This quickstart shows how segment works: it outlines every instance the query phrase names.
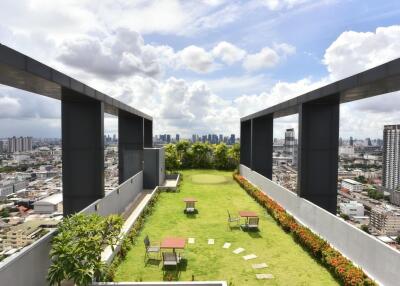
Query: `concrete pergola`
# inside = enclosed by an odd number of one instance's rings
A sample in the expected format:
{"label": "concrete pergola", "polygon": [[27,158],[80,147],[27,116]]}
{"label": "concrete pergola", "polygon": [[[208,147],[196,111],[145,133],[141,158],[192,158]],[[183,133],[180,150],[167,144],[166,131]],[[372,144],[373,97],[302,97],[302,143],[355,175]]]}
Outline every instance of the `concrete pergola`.
{"label": "concrete pergola", "polygon": [[153,127],[152,117],[96,90],[68,76],[6,46],[0,44],[0,83],[9,86],[56,99],[61,101],[62,141],[62,155],[63,169],[62,174],[64,215],[72,214],[81,210],[94,201],[104,196],[104,112],[118,116],[119,182],[122,183],[143,169],[143,147],[152,147]]}
{"label": "concrete pergola", "polygon": [[273,119],[298,113],[299,127],[298,150],[298,170],[297,191],[298,195],[312,202],[330,212],[336,214],[337,200],[338,155],[339,129],[339,118],[340,104],[400,90],[400,58],[387,63],[335,82],[276,105],[247,116],[241,118],[240,127],[241,149],[240,163],[259,173],[272,181]]}

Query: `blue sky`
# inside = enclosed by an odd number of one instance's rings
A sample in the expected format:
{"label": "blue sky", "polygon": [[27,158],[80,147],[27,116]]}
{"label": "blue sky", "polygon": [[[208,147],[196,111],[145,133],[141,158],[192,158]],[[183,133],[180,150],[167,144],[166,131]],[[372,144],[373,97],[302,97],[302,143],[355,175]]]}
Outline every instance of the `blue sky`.
{"label": "blue sky", "polygon": [[[165,0],[153,1],[92,1],[88,0],[56,1],[44,0],[2,1],[0,32],[0,42],[69,74],[110,95],[150,114],[155,118],[155,133],[180,133],[187,137],[194,133],[238,133],[240,117],[283,101],[333,81],[380,64],[400,56],[400,1],[359,1],[261,0],[238,1],[216,0],[192,1]],[[0,137],[19,135],[48,136],[60,136],[60,104],[56,101],[1,86],[0,91]],[[341,133],[342,137],[381,137],[383,125],[400,123],[400,116],[396,111],[400,105],[400,96],[396,93],[341,106]],[[282,136],[284,128],[297,127],[297,116],[279,119],[275,123],[277,137]],[[116,119],[107,117],[105,127],[106,133],[116,133]],[[29,102],[29,109],[23,104]]]}

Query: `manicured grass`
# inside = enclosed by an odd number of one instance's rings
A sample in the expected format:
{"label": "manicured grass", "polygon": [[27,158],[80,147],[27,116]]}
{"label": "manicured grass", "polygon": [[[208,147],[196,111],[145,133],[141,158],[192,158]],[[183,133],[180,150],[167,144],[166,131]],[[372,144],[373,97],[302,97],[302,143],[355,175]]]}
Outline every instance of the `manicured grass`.
{"label": "manicured grass", "polygon": [[[170,276],[177,278],[182,281],[192,280],[192,274],[195,280],[224,280],[232,283],[236,286],[249,285],[339,285],[326,269],[317,263],[312,257],[293,241],[292,237],[284,232],[266,212],[263,208],[255,202],[232,180],[232,173],[212,170],[189,170],[183,172],[183,179],[180,193],[165,193],[161,194],[152,214],[146,221],[144,228],[137,240],[137,244],[131,249],[126,258],[117,269],[114,281],[159,281],[166,280]],[[181,267],[178,275],[173,271],[163,272],[161,262],[152,260],[145,263],[143,238],[147,234],[153,240],[161,241],[165,237],[195,237],[195,244],[187,244],[184,254],[186,261]],[[227,209],[235,216],[239,210],[249,210],[256,211],[260,217],[260,232],[245,232],[237,228],[229,229],[227,222]],[[198,215],[185,215],[183,211],[184,207],[183,197],[195,197],[199,202],[195,205],[198,210]],[[271,280],[256,280],[255,273],[272,273],[275,278]],[[251,264],[266,262],[269,268],[259,270],[252,270]],[[246,262],[241,256],[252,253],[256,254],[258,258]],[[238,247],[244,247],[246,251],[238,255],[231,252]],[[226,242],[232,243],[231,249],[223,249],[222,245]],[[208,238],[215,238],[215,245],[207,245]],[[204,185],[199,181],[200,177],[205,180]]]}

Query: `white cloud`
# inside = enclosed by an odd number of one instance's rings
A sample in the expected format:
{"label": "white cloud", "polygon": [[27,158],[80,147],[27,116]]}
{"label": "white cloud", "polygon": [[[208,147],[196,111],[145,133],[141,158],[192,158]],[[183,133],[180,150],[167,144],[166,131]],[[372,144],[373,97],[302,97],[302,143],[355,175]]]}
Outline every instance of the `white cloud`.
{"label": "white cloud", "polygon": [[243,67],[247,70],[250,71],[254,71],[259,70],[265,68],[270,68],[278,64],[279,60],[279,56],[277,52],[269,47],[264,47],[266,48],[261,49],[261,51],[257,53],[247,55],[243,63]]}
{"label": "white cloud", "polygon": [[209,53],[202,48],[197,46],[191,45],[178,52],[177,55],[181,63],[185,67],[193,71],[200,73],[205,73],[211,71],[213,68],[213,59],[210,53]]}
{"label": "white cloud", "polygon": [[269,9],[274,11],[277,10],[286,9],[290,9],[294,7],[311,1],[312,0],[260,0],[260,3],[264,5]]}
{"label": "white cloud", "polygon": [[120,28],[113,32],[102,37],[86,36],[64,41],[61,45],[59,59],[65,64],[91,73],[100,75],[107,78],[113,78],[138,74],[154,77],[160,75],[161,71],[159,60],[159,56],[153,46],[145,45],[142,36],[136,32],[124,28]]}
{"label": "white cloud", "polygon": [[214,57],[219,58],[224,62],[229,65],[233,64],[234,63],[243,59],[246,54],[245,50],[241,49],[230,43],[225,41],[222,41],[217,44],[212,50],[212,55],[213,53]]}
{"label": "white cloud", "polygon": [[333,80],[339,79],[365,70],[394,59],[400,57],[400,26],[391,26],[387,27],[378,27],[375,32],[362,32],[348,31],[344,32],[326,49],[323,61],[327,68]]}
{"label": "white cloud", "polygon": [[243,67],[248,71],[255,71],[266,68],[271,68],[277,65],[281,60],[289,55],[296,53],[296,48],[286,43],[282,43],[278,44],[274,44],[274,49],[267,47],[262,48],[259,53],[249,54],[244,58]]}

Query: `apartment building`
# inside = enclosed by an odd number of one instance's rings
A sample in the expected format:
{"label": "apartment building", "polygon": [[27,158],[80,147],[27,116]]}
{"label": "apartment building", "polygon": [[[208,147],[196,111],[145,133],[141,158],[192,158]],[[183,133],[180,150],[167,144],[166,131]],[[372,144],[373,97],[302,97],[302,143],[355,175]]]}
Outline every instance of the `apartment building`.
{"label": "apartment building", "polygon": [[383,207],[376,207],[371,210],[370,221],[370,226],[371,226],[381,233],[386,235],[395,236],[400,235],[400,212],[395,211],[395,210]]}

